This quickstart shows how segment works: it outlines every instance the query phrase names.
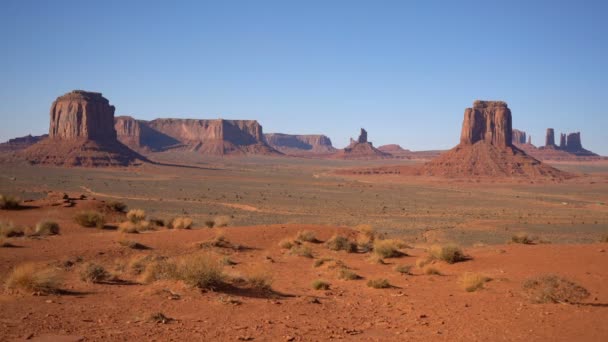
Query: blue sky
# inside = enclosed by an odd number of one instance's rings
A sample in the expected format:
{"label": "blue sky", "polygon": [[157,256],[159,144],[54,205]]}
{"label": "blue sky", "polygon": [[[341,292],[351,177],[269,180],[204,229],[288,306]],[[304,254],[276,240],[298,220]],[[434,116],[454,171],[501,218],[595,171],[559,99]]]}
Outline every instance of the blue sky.
{"label": "blue sky", "polygon": [[534,144],[541,145],[547,126],[559,132],[581,131],[584,147],[608,156],[608,107],[604,101],[608,93],[608,1],[226,1],[62,1],[4,0],[0,5],[0,142],[16,136],[45,133],[48,129],[48,112],[53,99],[75,88],[101,92],[117,107],[116,115],[130,114],[143,120],[164,117],[257,119],[267,132],[327,134],[339,148],[363,126],[376,146],[393,142],[414,150],[450,148],[458,143],[463,112],[476,99],[495,99],[507,101],[513,112],[514,127],[532,134]]}

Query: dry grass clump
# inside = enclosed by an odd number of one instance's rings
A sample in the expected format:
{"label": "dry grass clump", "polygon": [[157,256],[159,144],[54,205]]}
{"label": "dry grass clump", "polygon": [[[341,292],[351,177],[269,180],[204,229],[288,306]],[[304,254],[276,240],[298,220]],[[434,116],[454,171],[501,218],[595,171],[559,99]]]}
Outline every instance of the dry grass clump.
{"label": "dry grass clump", "polygon": [[424,268],[424,274],[427,275],[441,275],[441,272],[436,268],[431,266],[427,266],[429,267]]}
{"label": "dry grass clump", "polygon": [[340,250],[346,251],[350,253],[352,252],[356,252],[357,248],[356,244],[350,240],[346,237],[336,234],[329,239],[326,243],[327,248],[331,250],[338,251],[342,251]]}
{"label": "dry grass clump", "polygon": [[103,228],[105,224],[105,219],[104,215],[99,212],[91,210],[86,211],[82,211],[78,213],[74,216],[74,221],[78,224],[84,227],[92,227]]}
{"label": "dry grass clump", "polygon": [[397,272],[406,275],[410,275],[413,267],[412,265],[398,265],[393,269]]}
{"label": "dry grass clump", "polygon": [[317,268],[322,266],[327,265],[327,268],[331,269],[340,268],[346,268],[344,262],[330,258],[321,258],[316,260],[313,264],[313,267]]}
{"label": "dry grass clump", "polygon": [[316,243],[320,241],[316,238],[316,236],[315,232],[307,230],[303,230],[305,231],[299,231],[296,236],[295,240],[302,242],[305,242]]}
{"label": "dry grass clump", "polygon": [[96,283],[101,283],[112,279],[112,275],[102,266],[97,264],[90,263],[85,264],[80,272],[80,279],[85,282]]}
{"label": "dry grass clump", "polygon": [[43,294],[51,294],[60,292],[61,278],[56,270],[48,267],[44,267],[31,263],[25,263],[15,267],[9,275],[6,281],[5,285],[7,289],[25,291],[30,293]]}
{"label": "dry grass clump", "polygon": [[172,321],[173,319],[170,318],[165,315],[161,312],[156,312],[158,313],[153,313],[147,320],[153,323],[164,324],[166,324]]}
{"label": "dry grass clump", "polygon": [[218,227],[228,227],[231,221],[231,217],[229,216],[218,216],[214,218],[215,226]]}
{"label": "dry grass clump", "polygon": [[150,248],[138,242],[131,240],[121,240],[117,242],[122,246],[132,249],[141,250],[145,250]]}
{"label": "dry grass clump", "polygon": [[373,246],[373,252],[379,256],[383,258],[393,258],[402,256],[407,255],[398,249],[406,245],[402,241],[390,239],[385,240],[378,240],[374,241]]}
{"label": "dry grass clump", "polygon": [[174,279],[178,277],[176,275],[177,271],[177,267],[175,263],[169,262],[167,258],[158,257],[151,260],[144,261],[144,267],[140,274],[139,281],[143,283],[151,283],[155,281],[166,279]]}
{"label": "dry grass clump", "polygon": [[511,237],[511,243],[522,244],[533,244],[533,240],[525,233],[517,233]]}
{"label": "dry grass clump", "polygon": [[145,220],[141,220],[134,222],[131,219],[126,221],[122,222],[118,225],[118,231],[125,233],[136,234],[141,232],[150,230],[154,230],[155,228],[154,224],[149,221]]}
{"label": "dry grass clump", "polygon": [[203,289],[211,289],[216,288],[224,284],[223,265],[215,258],[210,254],[192,254],[181,259],[177,265],[175,277],[189,285]]}
{"label": "dry grass clump", "polygon": [[367,286],[373,288],[378,289],[382,289],[392,287],[387,279],[371,279],[367,282]]}
{"label": "dry grass clump", "polygon": [[316,290],[329,290],[330,286],[330,285],[331,284],[326,281],[319,279],[312,281],[312,288]]}
{"label": "dry grass clump", "polygon": [[14,245],[5,239],[6,238],[0,237],[0,247],[3,248],[8,248],[15,247],[15,245]]}
{"label": "dry grass clump", "polygon": [[286,238],[282,240],[278,244],[280,248],[285,249],[290,249],[295,246],[293,245],[298,245],[301,243],[292,239],[291,239]]}
{"label": "dry grass clump", "polygon": [[448,245],[442,245],[444,246],[436,245],[430,247],[429,253],[434,259],[444,261],[450,264],[456,263],[457,262],[464,261],[467,259],[460,247],[456,245],[450,244]]}
{"label": "dry grass clump", "polygon": [[426,257],[418,258],[416,261],[416,266],[421,269],[425,267],[425,266],[434,262],[434,258],[431,256]]}
{"label": "dry grass clump", "polygon": [[338,273],[338,278],[344,280],[357,280],[363,278],[355,272],[347,268],[343,267],[342,269],[341,267]]}
{"label": "dry grass clump", "polygon": [[35,234],[38,235],[55,235],[59,234],[60,230],[60,228],[59,224],[53,221],[41,221],[36,224],[35,229]]}
{"label": "dry grass clump", "polygon": [[11,222],[8,222],[0,221],[0,237],[8,238],[13,237],[19,237],[24,235],[24,232],[22,228],[15,225]]}
{"label": "dry grass clump", "polygon": [[146,214],[144,210],[140,209],[132,209],[126,214],[127,220],[135,224],[145,220],[146,218]]}
{"label": "dry grass clump", "polygon": [[485,283],[491,281],[491,278],[484,275],[477,273],[473,273],[467,272],[460,276],[459,281],[464,290],[468,292],[473,292],[483,288]]}
{"label": "dry grass clump", "polygon": [[523,284],[524,296],[526,297],[534,303],[576,303],[588,297],[590,294],[585,288],[571,281],[556,275],[546,275],[526,280]]}
{"label": "dry grass clump", "polygon": [[253,289],[257,291],[264,292],[268,292],[272,291],[272,286],[273,278],[271,272],[267,268],[259,267],[254,267],[247,272],[246,283]]}
{"label": "dry grass clump", "polygon": [[0,195],[0,209],[9,210],[15,210],[20,208],[20,200],[17,198],[12,196],[4,195]]}
{"label": "dry grass clump", "polygon": [[367,260],[369,263],[373,264],[382,265],[386,265],[386,263],[383,258],[379,255],[375,254],[371,254]]}
{"label": "dry grass clump", "polygon": [[186,217],[178,217],[173,219],[172,223],[172,227],[176,229],[190,229],[193,223],[193,219]]}
{"label": "dry grass clump", "polygon": [[106,206],[107,208],[113,211],[122,213],[126,211],[127,207],[127,206],[125,203],[117,201],[111,201],[106,204]]}
{"label": "dry grass clump", "polygon": [[208,228],[213,228],[215,225],[215,221],[211,219],[209,219],[204,221],[204,225]]}
{"label": "dry grass clump", "polygon": [[290,250],[290,254],[300,256],[302,257],[313,258],[314,256],[310,247],[305,245],[294,245]]}
{"label": "dry grass clump", "polygon": [[199,248],[209,248],[213,247],[222,248],[227,248],[235,250],[240,250],[244,247],[240,246],[242,245],[234,244],[231,242],[225,237],[221,231],[218,231],[213,239],[209,241],[198,243],[197,244]]}
{"label": "dry grass clump", "polygon": [[367,253],[373,249],[373,244],[377,236],[377,235],[374,229],[371,225],[360,225],[355,227],[359,234],[358,234],[356,239],[356,243],[358,247],[362,252]]}

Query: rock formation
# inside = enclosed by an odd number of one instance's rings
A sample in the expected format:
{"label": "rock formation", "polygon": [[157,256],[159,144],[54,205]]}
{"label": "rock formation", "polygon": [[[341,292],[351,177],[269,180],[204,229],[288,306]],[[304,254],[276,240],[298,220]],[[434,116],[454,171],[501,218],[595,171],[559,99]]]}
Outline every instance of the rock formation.
{"label": "rock formation", "polygon": [[532,136],[530,135],[528,135],[527,143],[528,145],[532,145]]}
{"label": "rock formation", "polygon": [[330,138],[324,135],[294,135],[278,133],[270,133],[264,135],[268,144],[277,150],[283,153],[296,155],[304,153],[330,153],[336,150],[332,145]]}
{"label": "rock formation", "polygon": [[526,132],[515,129],[513,129],[512,132],[512,143],[515,144],[525,144],[526,142]]}
{"label": "rock formation", "polygon": [[332,155],[333,158],[342,159],[358,159],[362,160],[384,158],[392,158],[391,154],[381,151],[374,147],[372,143],[368,141],[367,136],[367,131],[361,127],[360,135],[356,141],[351,138],[351,142],[349,146],[337,152],[336,154]]}
{"label": "rock formation", "polygon": [[115,118],[115,128],[118,140],[124,144],[135,150],[146,151],[154,151],[152,152],[163,151],[172,148],[182,146],[182,144],[177,140],[153,129],[149,127],[148,122],[141,120],[137,120],[129,116],[120,116]]}
{"label": "rock formation", "polygon": [[49,137],[29,147],[22,152],[26,160],[33,164],[46,164],[70,166],[125,166],[139,163],[145,159],[119,142],[114,127],[114,113],[115,109],[101,93],[88,92],[80,90],[75,90],[56,99],[51,106],[50,119]]}
{"label": "rock formation", "polygon": [[566,134],[561,133],[560,136],[560,141],[559,148],[561,149],[565,149],[566,147]]}
{"label": "rock formation", "polygon": [[444,154],[422,166],[419,173],[425,175],[456,177],[543,178],[554,179],[564,179],[567,174],[544,164],[528,155],[512,144],[512,121],[511,112],[505,102],[497,101],[475,101],[472,108],[466,108],[461,133],[460,144]]}
{"label": "rock formation", "polygon": [[556,147],[555,142],[554,133],[554,129],[552,128],[548,128],[546,133],[545,148],[554,148]]}
{"label": "rock formation", "polygon": [[583,148],[581,140],[581,135],[579,131],[574,133],[569,133],[566,137],[566,141],[564,150],[570,153],[574,154],[578,156],[598,156],[598,155],[590,151]]}
{"label": "rock formation", "polygon": [[24,149],[31,146],[44,139],[48,138],[48,135],[46,134],[39,136],[32,136],[31,134],[23,137],[19,137],[11,139],[4,143],[0,143],[0,152],[16,152]]}
{"label": "rock formation", "polygon": [[562,133],[560,135],[560,143],[557,147],[553,141],[554,131],[551,127],[547,131],[546,145],[538,149],[538,151],[529,151],[539,158],[544,160],[548,159],[557,160],[561,160],[576,159],[576,157],[597,157],[598,155],[583,148],[581,141],[581,137],[580,132],[566,134]]}
{"label": "rock formation", "polygon": [[388,145],[383,145],[378,147],[379,150],[384,152],[391,153],[406,152],[410,152],[412,151],[402,148],[400,145],[396,144],[386,144]]}

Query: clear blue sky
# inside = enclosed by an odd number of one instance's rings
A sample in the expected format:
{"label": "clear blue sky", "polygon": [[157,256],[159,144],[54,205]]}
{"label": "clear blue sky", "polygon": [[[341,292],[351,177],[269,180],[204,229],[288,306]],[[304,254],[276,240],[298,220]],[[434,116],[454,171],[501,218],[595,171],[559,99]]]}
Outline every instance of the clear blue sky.
{"label": "clear blue sky", "polygon": [[0,6],[0,140],[48,131],[48,110],[54,98],[75,88],[102,92],[117,109],[117,115],[129,114],[142,119],[167,117],[257,119],[267,132],[324,133],[338,146],[342,147],[365,126],[374,145],[397,143],[414,150],[450,148],[458,143],[463,111],[476,99],[497,99],[507,101],[513,112],[514,127],[528,131],[537,145],[543,141],[546,127],[553,127],[558,132],[581,131],[584,147],[608,156],[608,1],[329,1],[61,1],[3,0]]}

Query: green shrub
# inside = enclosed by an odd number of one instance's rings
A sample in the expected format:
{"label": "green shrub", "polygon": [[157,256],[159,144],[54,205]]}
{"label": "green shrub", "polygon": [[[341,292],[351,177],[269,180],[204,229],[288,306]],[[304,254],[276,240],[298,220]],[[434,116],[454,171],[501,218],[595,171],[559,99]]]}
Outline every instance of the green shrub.
{"label": "green shrub", "polygon": [[104,215],[96,211],[89,210],[87,211],[82,211],[76,214],[74,218],[75,222],[80,225],[84,227],[96,227],[102,229],[105,225],[105,219]]}

